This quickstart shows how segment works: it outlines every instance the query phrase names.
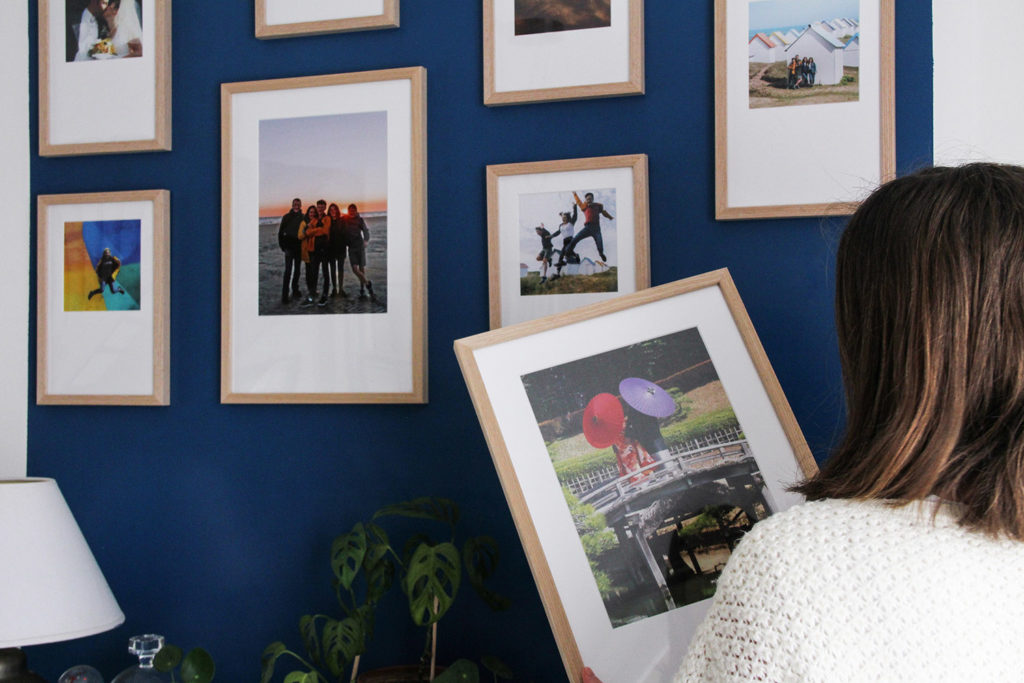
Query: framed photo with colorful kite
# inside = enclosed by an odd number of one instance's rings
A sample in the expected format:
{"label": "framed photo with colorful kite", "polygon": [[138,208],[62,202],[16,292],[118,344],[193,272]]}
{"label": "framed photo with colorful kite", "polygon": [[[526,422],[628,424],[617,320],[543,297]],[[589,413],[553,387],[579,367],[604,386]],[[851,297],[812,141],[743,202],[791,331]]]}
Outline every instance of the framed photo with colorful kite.
{"label": "framed photo with colorful kite", "polygon": [[851,214],[872,189],[895,176],[894,57],[894,0],[821,0],[813,3],[790,0],[715,0],[715,129],[716,219],[734,219],[838,215]]}
{"label": "framed photo with colorful kite", "polygon": [[348,0],[341,2],[334,0],[255,0],[255,37],[260,38],[278,38],[375,29],[395,28],[399,27],[399,0]]}
{"label": "framed photo with colorful kite", "polygon": [[426,72],[422,66],[396,69],[222,84],[222,325],[221,400],[225,403],[423,403],[427,401],[426,323]]}
{"label": "framed photo with colorful kite", "polygon": [[644,19],[643,0],[483,0],[484,70],[484,105],[497,105],[644,94]]}
{"label": "framed photo with colorful kite", "polygon": [[39,156],[57,156],[171,150],[171,0],[39,0]]}
{"label": "framed photo with colorful kite", "polygon": [[37,381],[37,403],[77,405],[169,405],[169,191],[163,190],[79,194],[38,196]]}
{"label": "framed photo with colorful kite", "polygon": [[489,295],[491,329],[572,309],[649,287],[648,194],[647,155],[640,154],[617,156],[493,165],[487,166]]}
{"label": "framed photo with colorful kite", "polygon": [[608,683],[671,681],[715,591],[716,580],[736,543],[754,523],[801,500],[786,487],[817,471],[815,463],[727,271],[719,270],[567,312],[455,341],[455,350],[570,679],[579,681],[584,663]]}

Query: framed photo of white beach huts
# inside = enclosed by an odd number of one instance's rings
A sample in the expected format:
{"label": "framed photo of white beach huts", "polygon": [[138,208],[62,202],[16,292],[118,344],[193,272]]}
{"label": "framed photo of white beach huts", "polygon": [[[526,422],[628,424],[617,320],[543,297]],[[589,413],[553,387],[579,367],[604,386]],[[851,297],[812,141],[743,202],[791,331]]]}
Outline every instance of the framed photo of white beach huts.
{"label": "framed photo of white beach huts", "polygon": [[484,104],[489,106],[533,102],[644,94],[644,23],[643,0],[483,0],[484,70]]}
{"label": "framed photo of white beach huts", "polygon": [[727,271],[720,270],[541,319],[455,341],[457,356],[557,642],[570,681],[579,681],[584,663],[609,683],[655,683],[673,680],[693,634],[710,604],[720,572],[739,539],[755,522],[802,500],[786,486],[817,471],[814,462]]}
{"label": "framed photo of white beach huts", "polygon": [[399,0],[348,0],[341,2],[334,0],[255,0],[255,37],[266,39],[376,29],[395,28],[399,27]]}
{"label": "framed photo of white beach huts", "polygon": [[492,165],[487,167],[489,285],[490,325],[492,329],[565,311],[650,287],[647,155],[639,154],[618,156]]}
{"label": "framed photo of white beach huts", "polygon": [[733,219],[850,214],[872,189],[895,175],[894,70],[894,0],[715,0],[716,218]]}
{"label": "framed photo of white beach huts", "polygon": [[171,0],[39,0],[39,155],[56,156],[171,150]]}
{"label": "framed photo of white beach huts", "polygon": [[41,405],[129,405],[162,406],[169,404],[170,197],[167,190],[136,191],[38,196],[38,264],[37,403]]}
{"label": "framed photo of white beach huts", "polygon": [[386,70],[222,84],[222,336],[221,401],[227,403],[426,403],[426,72],[421,66]]}

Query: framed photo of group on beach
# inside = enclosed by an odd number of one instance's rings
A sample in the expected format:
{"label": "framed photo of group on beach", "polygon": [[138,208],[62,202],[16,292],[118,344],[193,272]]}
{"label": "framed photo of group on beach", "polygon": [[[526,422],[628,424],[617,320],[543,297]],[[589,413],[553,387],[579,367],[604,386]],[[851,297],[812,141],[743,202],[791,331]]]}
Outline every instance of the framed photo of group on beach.
{"label": "framed photo of group on beach", "polygon": [[421,403],[426,401],[426,72],[421,66],[400,69],[222,84],[222,403]]}
{"label": "framed photo of group on beach", "polygon": [[850,214],[870,191],[895,175],[894,75],[894,0],[715,0],[716,219],[737,219]]}
{"label": "framed photo of group on beach", "polygon": [[169,405],[169,192],[162,190],[38,196],[37,403],[41,405]]}
{"label": "framed photo of group on beach", "polygon": [[643,0],[483,0],[484,66],[484,105],[494,105],[644,94],[644,47]]}
{"label": "framed photo of group on beach", "polygon": [[643,289],[650,286],[648,226],[648,183],[646,154],[495,165],[487,166],[490,329],[562,312]]}
{"label": "framed photo of group on beach", "polygon": [[570,679],[578,682],[584,663],[608,683],[657,683],[673,680],[692,636],[711,602],[719,575],[740,538],[753,524],[800,501],[786,486],[816,472],[816,466],[727,271],[719,270],[539,320],[455,341],[455,350]]}
{"label": "framed photo of group on beach", "polygon": [[171,0],[39,0],[39,155],[56,156],[166,150],[171,149]]}
{"label": "framed photo of group on beach", "polygon": [[399,0],[348,0],[341,2],[334,0],[255,0],[255,34],[257,38],[277,38],[374,29],[395,28],[399,27]]}

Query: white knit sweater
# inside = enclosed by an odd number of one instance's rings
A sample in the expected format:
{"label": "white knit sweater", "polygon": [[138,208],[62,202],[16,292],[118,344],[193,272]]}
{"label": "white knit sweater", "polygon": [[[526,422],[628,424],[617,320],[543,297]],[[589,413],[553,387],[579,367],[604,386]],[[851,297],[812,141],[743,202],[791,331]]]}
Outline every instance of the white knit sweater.
{"label": "white knit sweater", "polygon": [[828,500],[803,504],[759,522],[740,543],[721,575],[713,605],[693,640],[675,682],[806,681],[837,683],[848,681],[954,681],[958,683],[1024,681],[1024,543],[994,539],[959,528],[949,506],[941,505],[933,522],[934,503],[918,503],[896,509],[883,503]]}

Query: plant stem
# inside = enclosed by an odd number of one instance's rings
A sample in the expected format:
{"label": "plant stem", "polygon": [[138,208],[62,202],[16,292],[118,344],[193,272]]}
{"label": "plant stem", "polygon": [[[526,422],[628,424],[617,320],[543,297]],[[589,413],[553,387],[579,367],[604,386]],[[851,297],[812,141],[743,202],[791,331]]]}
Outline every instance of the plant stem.
{"label": "plant stem", "polygon": [[356,655],[353,661],[351,674],[350,683],[355,683],[357,676],[359,665],[361,655]]}
{"label": "plant stem", "polygon": [[[438,625],[436,620],[431,627],[431,662],[429,679],[431,682],[435,678],[436,664],[437,631]],[[439,599],[435,597],[433,606],[435,615],[439,609]]]}

